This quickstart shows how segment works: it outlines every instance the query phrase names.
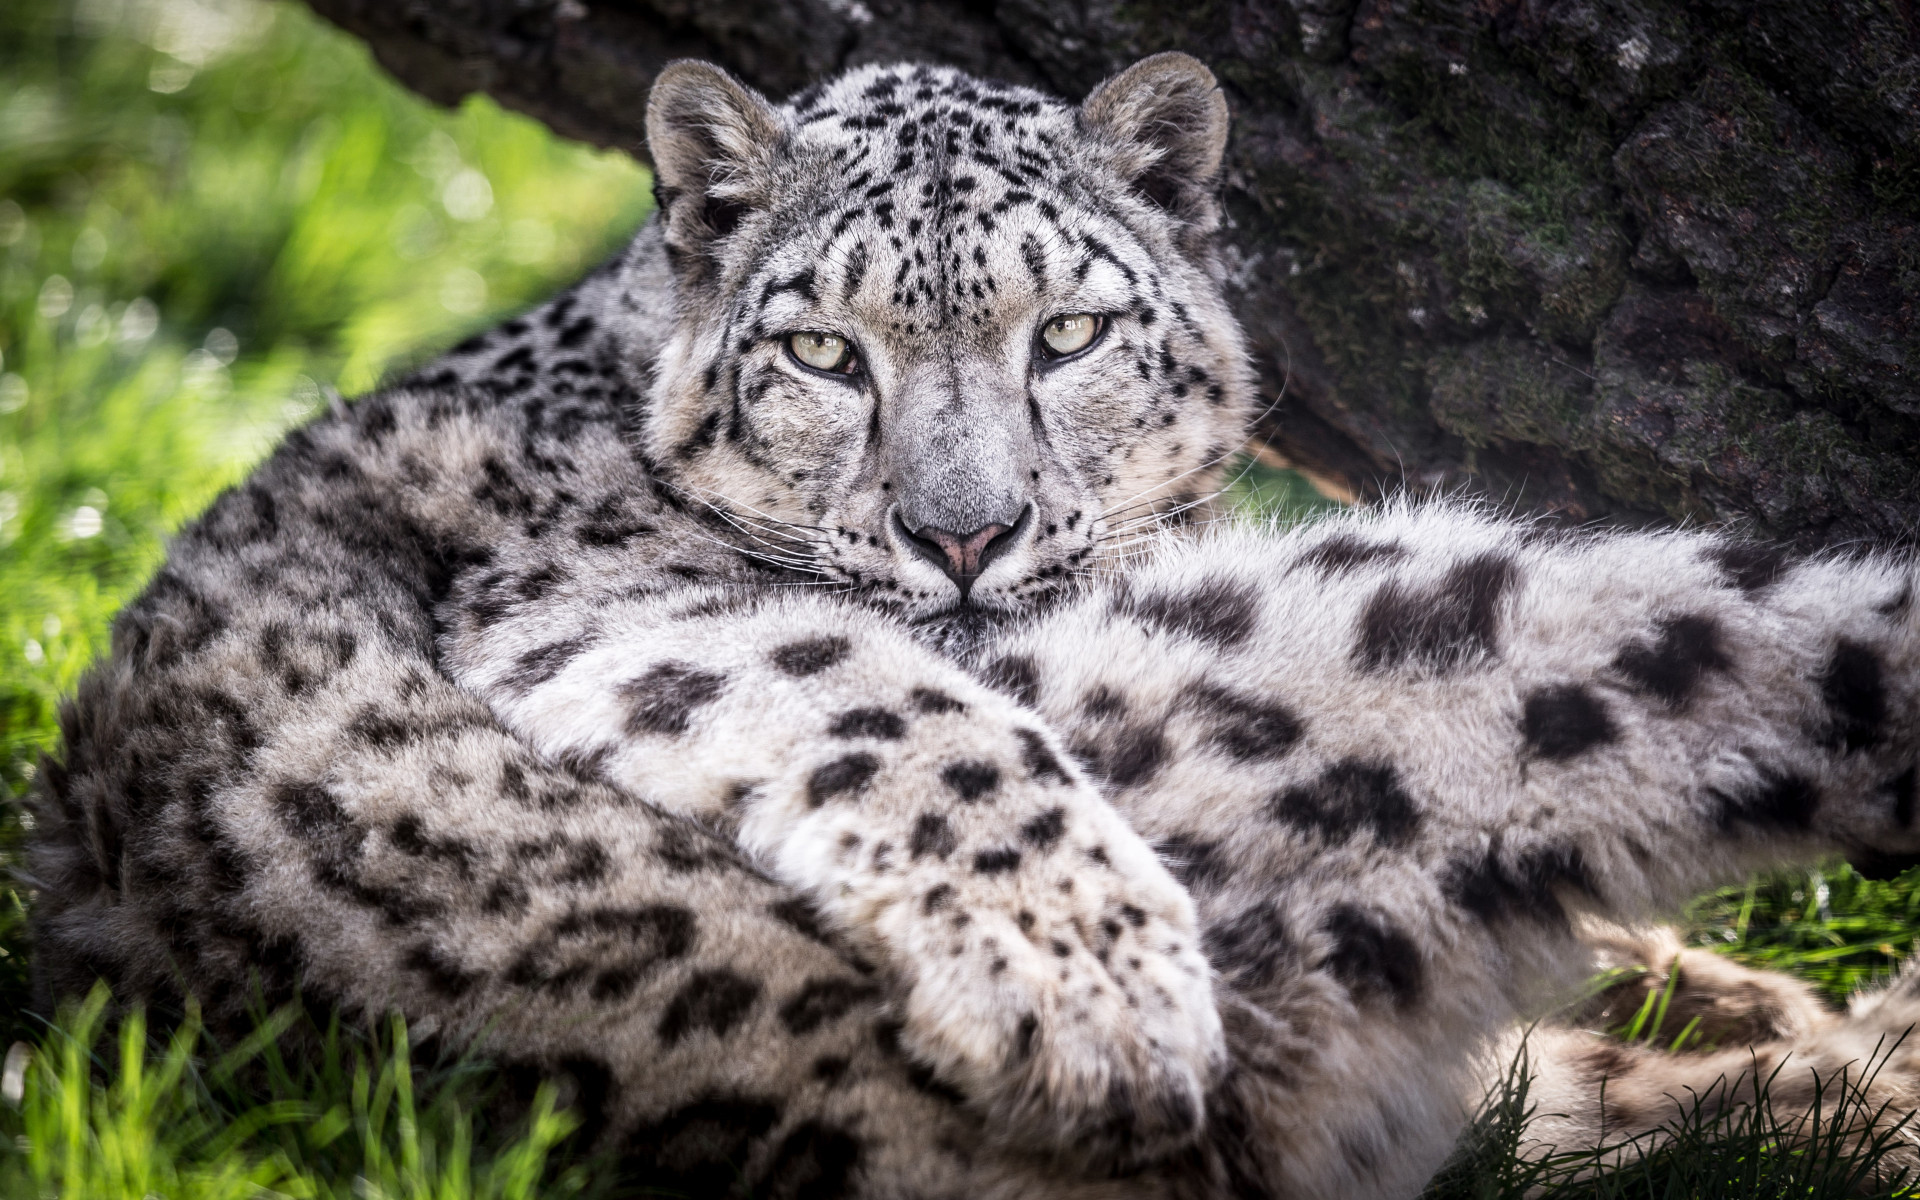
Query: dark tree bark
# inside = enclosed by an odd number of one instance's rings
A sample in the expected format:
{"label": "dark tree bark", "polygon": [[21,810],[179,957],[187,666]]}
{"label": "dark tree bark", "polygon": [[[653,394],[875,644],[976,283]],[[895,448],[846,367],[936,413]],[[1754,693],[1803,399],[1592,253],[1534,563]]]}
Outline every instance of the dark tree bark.
{"label": "dark tree bark", "polygon": [[931,59],[1073,96],[1143,54],[1178,47],[1208,60],[1225,84],[1237,120],[1228,179],[1236,289],[1270,388],[1285,398],[1262,426],[1270,445],[1290,461],[1363,494],[1405,483],[1419,490],[1462,485],[1576,517],[1748,519],[1762,532],[1806,542],[1911,536],[1920,526],[1920,14],[1911,0],[969,0],[309,0],[317,10],[369,41],[382,62],[414,89],[443,102],[481,90],[568,135],[641,153],[642,111],[653,73],[673,57],[708,57],[776,96],[856,62]]}

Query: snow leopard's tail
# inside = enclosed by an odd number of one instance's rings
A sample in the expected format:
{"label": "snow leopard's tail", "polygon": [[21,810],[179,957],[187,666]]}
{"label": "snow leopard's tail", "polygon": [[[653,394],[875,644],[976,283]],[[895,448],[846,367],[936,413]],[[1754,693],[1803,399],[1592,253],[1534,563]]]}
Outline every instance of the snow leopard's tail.
{"label": "snow leopard's tail", "polygon": [[[1844,1012],[1825,1004],[1809,985],[1788,975],[1749,968],[1708,950],[1685,948],[1669,929],[1609,933],[1595,938],[1603,963],[1621,968],[1626,978],[1575,1011],[1533,1028],[1525,1037],[1525,1067],[1532,1077],[1525,1102],[1534,1110],[1523,1143],[1529,1157],[1594,1154],[1591,1166],[1628,1167],[1678,1138],[1720,1140],[1764,1136],[1773,1148],[1823,1160],[1864,1194],[1882,1195],[1920,1179],[1920,961],[1912,960],[1888,982],[1855,995]],[[1643,1013],[1659,1012],[1659,1034],[1642,1018],[1635,1041],[1619,1036]],[[1514,1061],[1522,1034],[1506,1043],[1501,1067]]]}

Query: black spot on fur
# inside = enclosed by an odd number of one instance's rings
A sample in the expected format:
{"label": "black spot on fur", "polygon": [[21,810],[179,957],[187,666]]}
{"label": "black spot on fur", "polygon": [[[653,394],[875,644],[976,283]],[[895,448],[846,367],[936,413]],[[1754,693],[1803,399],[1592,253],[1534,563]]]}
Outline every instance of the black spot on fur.
{"label": "black spot on fur", "polygon": [[1127,710],[1127,703],[1122,695],[1108,686],[1101,685],[1092,689],[1082,698],[1081,707],[1083,714],[1092,719],[1109,719],[1123,715]]}
{"label": "black spot on fur", "polygon": [[1406,557],[1407,552],[1398,542],[1370,542],[1350,533],[1341,533],[1328,538],[1301,555],[1298,565],[1315,568],[1324,579],[1345,574],[1374,563],[1396,561]]}
{"label": "black spot on fur", "polygon": [[407,968],[423,975],[431,989],[440,996],[450,999],[459,999],[485,978],[485,971],[466,969],[429,941],[415,945],[407,954],[404,963]]}
{"label": "black spot on fur", "polygon": [[[1917,795],[1920,791],[1920,770],[1910,766],[1906,771],[1882,784],[1875,793],[1886,800],[1892,822],[1898,828],[1904,830],[1913,828]],[[1920,864],[1920,854],[1889,854],[1874,848],[1861,847],[1849,851],[1847,859],[1857,873],[1871,880],[1890,880]]]}
{"label": "black spot on fur", "polygon": [[1789,560],[1783,549],[1758,543],[1736,543],[1716,547],[1708,552],[1708,557],[1724,571],[1730,584],[1750,594],[1764,589],[1776,581],[1788,566]]}
{"label": "black spot on fur", "polygon": [[963,761],[949,764],[941,772],[942,782],[956,793],[962,802],[975,803],[998,786],[1001,774],[997,767],[989,763],[974,761]]}
{"label": "black spot on fur", "polygon": [[1213,685],[1198,685],[1188,692],[1192,700],[1219,719],[1208,735],[1209,742],[1222,748],[1232,757],[1241,761],[1271,761],[1285,756],[1302,735],[1302,727],[1297,717],[1284,706],[1240,695]]}
{"label": "black spot on fur", "polygon": [[818,807],[833,797],[852,791],[863,789],[880,767],[879,760],[873,755],[863,752],[845,756],[815,769],[808,780],[808,801],[811,806]]}
{"label": "black spot on fur", "polygon": [[605,1062],[593,1057],[581,1055],[567,1058],[558,1063],[553,1070],[540,1072],[559,1083],[559,1105],[580,1121],[576,1134],[584,1144],[593,1145],[607,1124],[607,1113],[617,1094],[617,1087],[612,1070]]}
{"label": "black spot on fur", "polygon": [[1784,830],[1805,830],[1810,828],[1820,800],[1818,788],[1809,780],[1796,774],[1764,774],[1759,780],[1736,791],[1715,791],[1711,793],[1718,805],[1717,821],[1724,831],[1738,825]]}
{"label": "black spot on fur", "polygon": [[1728,670],[1732,662],[1721,647],[1719,626],[1710,618],[1703,615],[1683,615],[1661,621],[1653,643],[1637,643],[1621,650],[1612,665],[1634,688],[1678,709],[1689,701],[1709,671]]}
{"label": "black spot on fur", "polygon": [[1830,716],[1830,725],[1823,743],[1829,747],[1851,752],[1878,745],[1882,739],[1882,728],[1887,715],[1886,692],[1881,659],[1870,647],[1851,640],[1842,640],[1836,649],[1820,679],[1822,694]]}
{"label": "black spot on fur", "polygon": [[911,857],[915,859],[930,854],[944,861],[956,848],[957,840],[946,817],[938,813],[927,812],[918,818],[910,840],[909,849]]}
{"label": "black spot on fur", "polygon": [[1213,890],[1228,881],[1228,866],[1217,841],[1201,841],[1196,835],[1182,832],[1155,843],[1154,848],[1176,880],[1191,891]]}
{"label": "black spot on fur", "polygon": [[584,545],[597,548],[617,547],[625,545],[634,538],[655,533],[658,529],[646,520],[628,513],[629,498],[623,495],[615,495],[601,501],[587,511],[577,532],[578,539]]}
{"label": "black spot on fur", "polygon": [[1064,834],[1065,828],[1064,810],[1056,806],[1022,825],[1020,832],[1022,839],[1043,852],[1052,848]]}
{"label": "black spot on fur", "polygon": [[524,517],[531,514],[533,507],[533,497],[496,456],[488,455],[481,464],[483,482],[474,489],[474,498],[503,517]]}
{"label": "black spot on fur", "polygon": [[337,839],[355,828],[351,819],[329,792],[319,783],[298,782],[279,785],[272,791],[270,801],[290,830],[303,839],[322,841]]}
{"label": "black spot on fur", "polygon": [[1020,851],[1010,848],[979,852],[974,859],[974,868],[977,873],[990,875],[1012,871],[1019,866],[1022,856]]}
{"label": "black spot on fur", "polygon": [[1257,595],[1250,589],[1223,579],[1211,579],[1181,593],[1158,593],[1127,600],[1122,606],[1124,611],[1148,626],[1165,632],[1184,634],[1222,648],[1236,646],[1246,641],[1254,629],[1259,606]]}
{"label": "black spot on fur", "polygon": [[1146,726],[1129,726],[1113,731],[1099,751],[1097,759],[1089,766],[1116,788],[1128,788],[1137,786],[1151,779],[1166,761],[1170,751],[1169,745],[1159,729]]}
{"label": "black spot on fur", "polygon": [[1613,1042],[1599,1042],[1577,1054],[1576,1059],[1595,1082],[1604,1079],[1619,1079],[1630,1073],[1636,1064],[1632,1055],[1625,1047]]}
{"label": "black spot on fur", "polygon": [[951,884],[941,883],[930,889],[923,898],[922,907],[925,913],[930,914],[940,911],[952,902],[957,890]]}
{"label": "black spot on fur", "polygon": [[1571,889],[1588,896],[1597,896],[1595,884],[1578,846],[1543,846],[1512,856],[1503,856],[1498,846],[1490,847],[1480,856],[1456,860],[1446,870],[1442,883],[1447,897],[1485,923],[1525,918],[1556,929],[1565,929],[1568,920],[1558,892]]}
{"label": "black spot on fur", "polygon": [[1510,556],[1489,551],[1456,564],[1430,589],[1412,589],[1397,581],[1383,584],[1365,605],[1353,657],[1366,670],[1385,670],[1407,665],[1439,671],[1454,669],[1478,658],[1496,656],[1500,601],[1519,581],[1519,571]]}
{"label": "black spot on fur", "polygon": [[790,676],[799,677],[811,676],[838,664],[846,659],[851,651],[851,643],[846,637],[836,635],[804,640],[783,646],[773,651],[770,657],[776,667]]}
{"label": "black spot on fur", "polygon": [[627,705],[626,731],[630,734],[680,735],[687,731],[694,711],[716,699],[727,682],[723,675],[702,670],[687,663],[669,661],[657,664],[640,677],[620,686],[617,692]]}
{"label": "black spot on fur", "polygon": [[982,674],[983,681],[990,687],[1008,694],[1029,707],[1037,706],[1039,693],[1038,669],[1033,659],[1026,656],[1011,655],[1000,658],[985,668]]}
{"label": "black spot on fur", "polygon": [[624,999],[639,982],[655,974],[663,964],[686,957],[696,937],[697,922],[692,910],[676,905],[643,905],[631,907],[602,906],[572,910],[531,937],[506,971],[506,981],[519,988],[537,988],[552,993],[572,993],[591,978],[591,995],[601,1001]]}
{"label": "black spot on fur", "polygon": [[810,981],[794,996],[780,1007],[779,1016],[788,1031],[797,1036],[810,1033],[823,1024],[841,1017],[850,1009],[877,996],[879,991],[874,985],[856,980],[838,979],[817,979]]}
{"label": "black spot on fur", "polygon": [[538,647],[519,656],[504,682],[509,689],[523,694],[550,681],[562,671],[588,645],[585,637],[573,637]]}
{"label": "black spot on fur", "polygon": [[721,412],[717,410],[708,413],[696,428],[695,431],[673,449],[673,457],[683,461],[692,459],[714,446],[721,419]]}
{"label": "black spot on fur", "polygon": [[689,1035],[702,1030],[723,1038],[749,1014],[761,991],[761,984],[724,968],[697,972],[667,1004],[657,1027],[657,1035],[667,1046],[675,1045]]}
{"label": "black spot on fur", "polygon": [[656,1122],[633,1131],[621,1140],[622,1159],[643,1171],[648,1191],[660,1186],[677,1195],[704,1197],[734,1194],[741,1182],[740,1174],[757,1141],[775,1127],[781,1110],[767,1100],[733,1096],[708,1096],[670,1112]]}
{"label": "black spot on fur", "polygon": [[1015,735],[1022,743],[1022,761],[1031,776],[1037,781],[1068,782],[1069,776],[1058,758],[1046,744],[1043,736],[1037,731],[1026,729],[1015,729]]}
{"label": "black spot on fur", "polygon": [[664,823],[659,826],[652,852],[660,863],[675,872],[687,873],[716,868],[724,869],[739,866],[739,861],[731,845],[721,841],[706,831],[690,824]]}
{"label": "black spot on fur", "polygon": [[900,1045],[901,1024],[896,1020],[885,1019],[875,1022],[873,1029],[874,1041],[882,1053],[899,1061],[906,1070],[908,1082],[919,1092],[949,1105],[957,1106],[965,1103],[965,1096],[952,1086],[936,1078],[931,1069],[914,1059],[908,1058]]}
{"label": "black spot on fur", "polygon": [[825,929],[819,913],[810,900],[796,896],[777,902],[769,907],[768,911],[770,915],[814,941],[830,945],[832,941]]}
{"label": "black spot on fur", "polygon": [[922,687],[913,689],[910,698],[916,710],[924,714],[933,715],[964,711],[966,707],[963,703],[938,690]]}
{"label": "black spot on fur", "polygon": [[1522,735],[1530,752],[1546,759],[1566,759],[1617,740],[1618,733],[1603,702],[1588,689],[1578,684],[1564,684],[1540,688],[1529,694],[1524,701],[1521,725]]}
{"label": "black spot on fur", "polygon": [[831,1087],[839,1083],[850,1067],[850,1060],[844,1055],[827,1055],[818,1059],[813,1063],[812,1072],[814,1077]]}
{"label": "black spot on fur", "polygon": [[1288,789],[1269,800],[1270,814],[1287,825],[1318,834],[1331,843],[1344,843],[1362,829],[1370,829],[1378,841],[1387,846],[1402,846],[1410,840],[1422,821],[1413,799],[1404,791],[1393,767],[1348,758],[1330,766],[1313,783]]}
{"label": "black spot on fur", "polygon": [[1298,951],[1278,906],[1272,901],[1262,901],[1221,922],[1208,926],[1203,932],[1202,947],[1212,965],[1225,977],[1241,988],[1268,987],[1298,970]]}
{"label": "black spot on fur", "polygon": [[1340,904],[1330,914],[1322,929],[1334,943],[1322,964],[1358,998],[1386,998],[1402,1009],[1419,1000],[1423,971],[1417,947],[1409,936],[1353,906]]}
{"label": "black spot on fur", "polygon": [[850,710],[836,716],[829,728],[830,735],[841,738],[868,738],[895,740],[904,737],[907,728],[905,720],[898,715],[885,709],[875,707]]}
{"label": "black spot on fur", "polygon": [[1039,1026],[1038,1017],[1032,1013],[1027,1013],[1022,1018],[1017,1028],[1014,1058],[1023,1062],[1031,1058]]}
{"label": "black spot on fur", "polygon": [[[811,1119],[799,1124],[783,1139],[764,1172],[749,1182],[746,1194],[786,1200],[836,1200],[851,1193],[862,1154],[861,1143],[848,1132]],[[721,1195],[722,1191],[692,1194]]]}

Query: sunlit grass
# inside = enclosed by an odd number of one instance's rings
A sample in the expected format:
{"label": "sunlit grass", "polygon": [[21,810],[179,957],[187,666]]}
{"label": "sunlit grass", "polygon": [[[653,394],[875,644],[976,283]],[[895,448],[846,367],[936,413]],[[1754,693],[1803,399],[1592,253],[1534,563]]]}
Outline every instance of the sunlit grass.
{"label": "sunlit grass", "polygon": [[149,1039],[146,1017],[138,1011],[109,1028],[103,987],[64,1018],[34,1051],[16,1043],[0,1079],[0,1197],[78,1197],[87,1200],[251,1200],[271,1196],[370,1200],[551,1200],[578,1195],[589,1183],[588,1167],[551,1161],[578,1121],[555,1108],[552,1088],[541,1088],[527,1113],[492,1125],[487,1119],[492,1090],[482,1064],[417,1062],[404,1025],[395,1019],[377,1038],[333,1023],[318,1027],[296,1006],[266,1017],[252,1036],[222,1053],[190,1015],[166,1034]]}
{"label": "sunlit grass", "polygon": [[1868,880],[1838,861],[1818,870],[1786,873],[1701,897],[1690,906],[1682,923],[1696,944],[1717,948],[1755,967],[1792,971],[1817,985],[1836,1004],[1858,989],[1886,979],[1916,949],[1915,937],[1920,928],[1920,870],[1911,870],[1887,882]]}

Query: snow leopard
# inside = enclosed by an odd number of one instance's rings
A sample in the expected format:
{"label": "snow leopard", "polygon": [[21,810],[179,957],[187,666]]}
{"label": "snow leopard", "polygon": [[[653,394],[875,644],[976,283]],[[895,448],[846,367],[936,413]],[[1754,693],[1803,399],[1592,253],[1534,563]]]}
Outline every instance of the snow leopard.
{"label": "snow leopard", "polygon": [[[588,1136],[649,1185],[700,1197],[1382,1197],[1411,1195],[1449,1152],[1489,1048],[1591,964],[1582,923],[1659,915],[1700,890],[1779,862],[1914,855],[1920,680],[1914,557],[1894,550],[1799,555],[1722,532],[1571,530],[1459,503],[1392,502],[1285,529],[1207,519],[1262,402],[1227,296],[1220,240],[1227,100],[1202,63],[1174,52],[1140,61],[1075,104],[932,65],[861,66],[776,105],[711,64],[678,61],[657,76],[645,115],[658,209],[624,252],[564,294],[303,427],[183,532],[62,715],[63,750],[42,768],[29,864],[41,1004],[108,980],[123,1001],[198,1006],[216,1024],[297,994],[365,1019],[398,1011],[418,1037],[478,1048],[511,1080],[559,1079]],[[1554,1086],[1596,1112],[1604,1080],[1685,1073],[1571,1032]],[[1841,1023],[1852,1038],[1913,1008],[1887,1003]],[[1657,1121],[1651,1099],[1613,1124]]]}

